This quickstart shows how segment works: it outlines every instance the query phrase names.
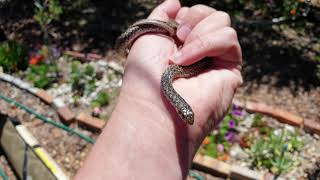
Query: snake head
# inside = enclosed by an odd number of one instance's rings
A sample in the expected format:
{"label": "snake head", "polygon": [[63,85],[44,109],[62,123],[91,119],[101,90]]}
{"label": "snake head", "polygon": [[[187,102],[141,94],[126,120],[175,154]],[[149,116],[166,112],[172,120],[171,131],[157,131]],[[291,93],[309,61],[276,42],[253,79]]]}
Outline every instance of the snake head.
{"label": "snake head", "polygon": [[180,113],[178,113],[181,119],[185,121],[189,124],[192,125],[194,122],[194,114],[192,110],[187,108],[184,108],[178,111]]}

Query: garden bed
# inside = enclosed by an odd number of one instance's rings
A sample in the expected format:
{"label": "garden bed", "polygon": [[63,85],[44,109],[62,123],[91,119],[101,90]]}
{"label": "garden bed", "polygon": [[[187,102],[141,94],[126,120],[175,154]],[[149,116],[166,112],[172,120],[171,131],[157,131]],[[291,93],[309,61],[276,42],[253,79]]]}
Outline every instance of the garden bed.
{"label": "garden bed", "polygon": [[[317,172],[317,168],[316,164],[320,158],[320,153],[316,153],[320,145],[319,135],[312,135],[306,132],[301,128],[304,124],[305,120],[299,117],[268,107],[266,111],[261,108],[251,108],[255,106],[249,104],[241,106],[253,112],[261,112],[283,120],[290,116],[292,120],[284,120],[287,123],[300,126],[300,128],[280,123],[274,118],[258,114],[251,114],[239,106],[234,106],[232,110],[225,118],[219,128],[213,131],[211,135],[204,140],[203,145],[198,154],[212,157],[224,162],[233,167],[247,168],[259,173],[264,174],[272,173],[277,176],[284,178],[292,177],[301,178],[306,178],[310,172]],[[65,106],[70,108],[73,113],[78,114],[82,113],[96,117],[98,121],[104,121],[108,120],[116,101],[121,85],[122,70],[116,69],[112,63],[101,59],[100,57],[95,61],[83,61],[89,56],[69,52],[73,57],[62,55],[55,56],[51,55],[44,60],[41,48],[35,56],[32,56],[29,62],[31,66],[25,71],[11,74],[39,88],[44,88],[46,93],[52,97],[51,103],[56,106],[62,102]],[[30,118],[24,115],[24,120],[32,126],[38,127],[38,130],[33,130],[36,136],[47,137],[40,142],[44,143],[44,147],[50,147],[49,153],[58,159],[57,161],[72,177],[83,161],[87,153],[76,154],[75,158],[70,154],[67,158],[58,156],[66,152],[65,150],[54,148],[50,144],[55,142],[62,132],[59,130],[52,130],[55,135],[53,139],[48,137],[47,131],[43,130],[42,124],[39,129],[39,122],[31,116]],[[43,110],[43,105],[39,105],[39,99],[20,90],[10,85],[2,84],[5,94],[16,99],[21,102],[26,102],[41,113],[59,119],[55,114],[59,114],[59,110]],[[68,148],[67,152],[78,151],[78,143],[74,144],[62,145]],[[89,131],[82,131],[91,136],[96,137],[96,134]],[[81,149],[85,147],[87,143],[83,142]],[[10,108],[5,108],[5,111],[11,112]],[[72,127],[78,127],[73,122]],[[59,98],[59,103],[54,100]],[[86,153],[90,150],[86,148]]]}
{"label": "garden bed", "polygon": [[299,127],[294,127],[287,124],[279,123],[276,119],[256,113],[251,114],[238,106],[234,106],[232,111],[226,116],[219,128],[213,131],[211,135],[204,140],[202,147],[199,151],[200,154],[212,157],[231,165],[248,168],[263,174],[270,173],[285,179],[295,178],[297,179],[302,178],[304,179],[308,177],[308,173],[313,169],[317,169],[316,163],[320,158],[319,147],[320,149],[320,137],[316,134],[309,134]]}

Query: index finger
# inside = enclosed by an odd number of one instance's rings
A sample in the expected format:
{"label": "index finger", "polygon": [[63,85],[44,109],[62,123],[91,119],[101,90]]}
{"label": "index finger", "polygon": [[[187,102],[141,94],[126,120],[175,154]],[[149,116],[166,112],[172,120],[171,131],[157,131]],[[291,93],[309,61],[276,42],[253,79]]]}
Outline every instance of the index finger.
{"label": "index finger", "polygon": [[202,35],[199,35],[190,42],[186,44],[175,54],[169,59],[177,64],[184,65],[189,65],[194,63],[205,57],[214,57],[222,61],[237,64],[242,64],[242,57],[241,48],[238,40],[236,31],[230,27],[224,27],[222,29]]}
{"label": "index finger", "polygon": [[179,0],[167,0],[155,8],[149,16],[148,19],[156,19],[160,20],[167,21],[171,19],[174,19],[178,12],[181,7]]}

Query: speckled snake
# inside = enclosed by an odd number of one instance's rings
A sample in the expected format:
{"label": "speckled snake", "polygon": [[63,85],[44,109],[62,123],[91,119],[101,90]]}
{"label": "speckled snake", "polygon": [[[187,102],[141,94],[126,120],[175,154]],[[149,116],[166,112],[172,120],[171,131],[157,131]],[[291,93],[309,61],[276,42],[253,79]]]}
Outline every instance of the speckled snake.
{"label": "speckled snake", "polygon": [[[210,59],[206,58],[196,63],[188,66],[169,65],[165,71],[162,75],[161,80],[161,88],[164,94],[167,99],[172,105],[176,110],[181,119],[191,125],[194,123],[194,113],[192,109],[188,103],[175,91],[172,85],[173,80],[177,78],[185,78],[193,76],[198,74],[208,67],[210,64]],[[171,21],[163,21],[152,19],[145,19],[137,22],[132,25],[123,33],[119,37],[116,42],[116,49],[123,52],[127,53],[136,39],[145,34],[150,33],[163,34],[172,37],[178,44],[182,44],[181,43],[176,36],[176,32],[178,27],[178,23]]]}

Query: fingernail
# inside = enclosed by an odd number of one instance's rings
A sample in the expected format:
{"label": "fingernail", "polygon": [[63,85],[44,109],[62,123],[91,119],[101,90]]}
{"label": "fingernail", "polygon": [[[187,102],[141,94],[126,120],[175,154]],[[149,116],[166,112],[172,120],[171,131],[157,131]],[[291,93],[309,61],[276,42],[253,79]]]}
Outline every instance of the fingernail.
{"label": "fingernail", "polygon": [[177,52],[170,57],[170,60],[177,64],[180,62],[181,62],[182,53],[179,51]]}
{"label": "fingernail", "polygon": [[187,36],[188,36],[192,29],[191,26],[187,25],[188,24],[184,24],[180,26],[177,31],[177,35],[180,40],[185,40]]}

